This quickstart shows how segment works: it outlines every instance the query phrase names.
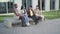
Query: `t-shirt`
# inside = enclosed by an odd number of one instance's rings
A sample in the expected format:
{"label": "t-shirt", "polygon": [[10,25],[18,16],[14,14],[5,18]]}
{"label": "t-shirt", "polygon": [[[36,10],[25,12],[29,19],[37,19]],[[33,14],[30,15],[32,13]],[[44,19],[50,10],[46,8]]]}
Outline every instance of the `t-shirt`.
{"label": "t-shirt", "polygon": [[35,15],[40,16],[40,10],[39,9],[35,9]]}
{"label": "t-shirt", "polygon": [[[21,12],[22,11],[18,10],[18,8],[14,8],[14,10],[15,10],[17,14],[21,14]],[[17,16],[15,13],[14,15],[14,19],[19,19],[20,16]]]}
{"label": "t-shirt", "polygon": [[30,9],[30,15],[33,16],[33,13]]}
{"label": "t-shirt", "polygon": [[27,13],[25,9],[22,9],[21,12],[23,15],[27,15]]}

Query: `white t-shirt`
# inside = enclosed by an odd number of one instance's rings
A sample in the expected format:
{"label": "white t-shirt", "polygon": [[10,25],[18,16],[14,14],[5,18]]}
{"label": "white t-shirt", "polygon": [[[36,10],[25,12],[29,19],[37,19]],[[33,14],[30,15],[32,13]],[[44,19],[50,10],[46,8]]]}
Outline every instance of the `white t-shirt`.
{"label": "white t-shirt", "polygon": [[[14,8],[14,10],[15,10],[17,14],[21,14],[21,12],[18,8]],[[20,16],[17,16],[15,13],[14,15],[14,19],[19,19]]]}
{"label": "white t-shirt", "polygon": [[21,11],[22,15],[27,15],[27,14],[26,10],[22,9]]}
{"label": "white t-shirt", "polygon": [[36,16],[40,16],[40,10],[39,9],[35,9],[35,14]]}

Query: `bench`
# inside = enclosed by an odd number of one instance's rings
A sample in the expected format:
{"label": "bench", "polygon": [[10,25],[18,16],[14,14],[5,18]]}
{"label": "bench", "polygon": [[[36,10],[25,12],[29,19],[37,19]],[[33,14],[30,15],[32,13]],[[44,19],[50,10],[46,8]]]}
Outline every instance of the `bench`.
{"label": "bench", "polygon": [[[11,28],[13,23],[21,23],[21,20],[15,19],[11,17],[12,18],[5,18],[4,21],[4,25],[8,27],[9,28]],[[43,22],[44,20],[44,16],[41,15],[42,19]],[[29,20],[29,21],[33,21],[30,17]]]}
{"label": "bench", "polygon": [[8,27],[9,28],[11,28],[13,23],[21,23],[21,20],[15,19],[11,17],[12,18],[5,18],[4,21],[4,25]]}

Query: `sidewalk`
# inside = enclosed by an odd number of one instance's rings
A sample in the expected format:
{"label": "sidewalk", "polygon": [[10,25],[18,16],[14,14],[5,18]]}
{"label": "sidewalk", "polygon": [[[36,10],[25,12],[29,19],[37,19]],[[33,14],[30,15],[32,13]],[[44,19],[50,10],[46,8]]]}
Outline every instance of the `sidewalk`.
{"label": "sidewalk", "polygon": [[7,28],[2,24],[4,23],[0,23],[0,34],[60,34],[60,19],[56,19],[52,20],[48,20],[41,22],[37,25],[33,25],[29,27],[17,27]]}

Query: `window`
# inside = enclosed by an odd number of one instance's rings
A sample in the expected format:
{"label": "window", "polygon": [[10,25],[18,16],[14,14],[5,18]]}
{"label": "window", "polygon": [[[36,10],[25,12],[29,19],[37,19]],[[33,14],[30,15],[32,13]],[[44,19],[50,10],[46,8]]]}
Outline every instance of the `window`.
{"label": "window", "polygon": [[26,8],[26,0],[22,0],[22,5],[25,5]]}
{"label": "window", "polygon": [[40,4],[40,0],[38,0],[38,5],[40,10],[41,9]]}
{"label": "window", "polygon": [[[41,3],[40,0],[38,0],[38,5],[40,10],[45,10],[45,0],[41,0]],[[42,6],[42,7],[41,8],[41,6]]]}
{"label": "window", "polygon": [[[10,2],[0,2],[0,14],[6,13],[9,12],[7,13],[12,13],[13,11],[13,0],[8,1]],[[7,10],[8,10],[8,11],[7,12]]]}
{"label": "window", "polygon": [[13,11],[13,2],[0,2],[0,14],[3,13],[7,13],[6,7],[6,3],[9,5],[7,6],[8,8],[8,13],[12,13]]}
{"label": "window", "polygon": [[2,13],[6,13],[6,3],[4,2],[0,2],[0,15]]}
{"label": "window", "polygon": [[12,13],[13,11],[13,2],[8,2],[8,13]]}
{"label": "window", "polygon": [[59,10],[60,8],[60,0],[59,1]]}
{"label": "window", "polygon": [[45,10],[45,0],[42,0],[42,10]]}
{"label": "window", "polygon": [[55,8],[55,0],[50,0],[50,10],[54,10]]}
{"label": "window", "polygon": [[32,0],[22,0],[22,5],[26,5],[25,6],[27,10],[28,8],[32,3]]}

